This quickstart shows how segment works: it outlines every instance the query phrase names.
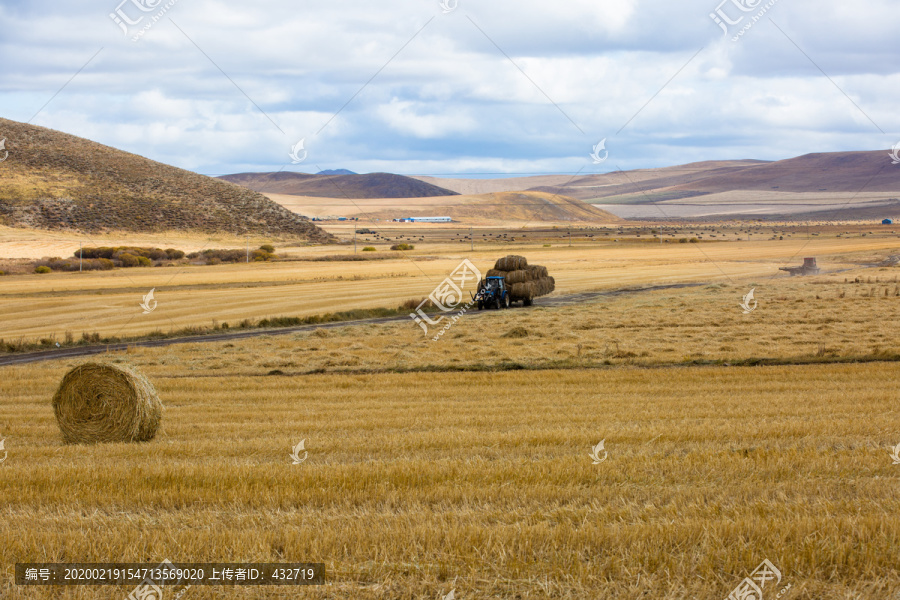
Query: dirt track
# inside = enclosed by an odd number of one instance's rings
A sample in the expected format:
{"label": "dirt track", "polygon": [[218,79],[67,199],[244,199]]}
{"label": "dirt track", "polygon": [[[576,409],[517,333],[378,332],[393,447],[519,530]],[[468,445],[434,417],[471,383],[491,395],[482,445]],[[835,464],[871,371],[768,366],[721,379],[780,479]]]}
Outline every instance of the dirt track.
{"label": "dirt track", "polygon": [[[259,329],[226,333],[155,340],[127,342],[112,344],[68,348],[10,355],[0,357],[0,366],[5,366],[89,356],[110,352],[124,351],[130,347],[161,347],[179,344],[219,342],[273,335],[282,335],[318,329],[327,329],[369,324],[376,324],[407,320],[409,316],[396,316],[291,327],[272,329]],[[535,306],[561,306],[585,303],[606,297],[615,297],[627,294],[701,286],[707,283],[688,283],[592,292],[586,292],[561,296],[553,296],[540,299]],[[475,311],[466,314],[465,318],[481,316],[484,312]]]}

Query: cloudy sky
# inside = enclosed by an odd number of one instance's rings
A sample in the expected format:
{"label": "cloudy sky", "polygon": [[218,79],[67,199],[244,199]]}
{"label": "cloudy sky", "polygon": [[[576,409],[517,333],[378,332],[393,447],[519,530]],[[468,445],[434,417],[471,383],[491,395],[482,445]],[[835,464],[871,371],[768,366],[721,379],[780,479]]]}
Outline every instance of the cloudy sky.
{"label": "cloudy sky", "polygon": [[[667,166],[702,160],[751,158],[775,160],[813,152],[887,149],[900,140],[900,11],[895,0],[678,0],[564,0],[558,3],[532,0],[324,0],[229,2],[202,0],[89,0],[66,3],[0,0],[0,116],[64,131],[206,175],[281,169],[312,173],[324,169],[446,175],[605,172],[617,169]],[[289,152],[302,139],[304,161],[293,165]],[[589,153],[603,139],[607,148],[596,153],[606,161],[596,164]]]}

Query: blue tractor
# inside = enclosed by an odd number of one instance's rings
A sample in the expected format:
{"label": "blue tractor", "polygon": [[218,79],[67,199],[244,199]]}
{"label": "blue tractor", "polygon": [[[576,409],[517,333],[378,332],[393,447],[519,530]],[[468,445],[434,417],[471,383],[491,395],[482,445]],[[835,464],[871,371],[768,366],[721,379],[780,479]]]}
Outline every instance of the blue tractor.
{"label": "blue tractor", "polygon": [[509,291],[506,286],[504,277],[496,276],[483,278],[479,283],[478,290],[473,299],[477,304],[479,310],[487,308],[509,308],[511,301]]}

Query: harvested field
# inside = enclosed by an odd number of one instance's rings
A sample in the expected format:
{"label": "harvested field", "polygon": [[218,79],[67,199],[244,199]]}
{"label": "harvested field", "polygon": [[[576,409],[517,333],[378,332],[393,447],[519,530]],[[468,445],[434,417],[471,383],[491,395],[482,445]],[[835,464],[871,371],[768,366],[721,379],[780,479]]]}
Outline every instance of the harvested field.
{"label": "harvested field", "polygon": [[[562,304],[552,295],[533,307],[465,314],[437,343],[410,320],[230,341],[109,353],[103,360],[134,365],[152,381],[166,407],[166,426],[147,444],[64,445],[50,401],[62,378],[79,360],[0,368],[0,439],[5,439],[4,502],[0,509],[0,563],[24,561],[322,561],[327,567],[327,585],[300,591],[304,598],[339,598],[470,598],[724,598],[766,558],[780,570],[782,599],[889,598],[900,588],[900,506],[896,492],[900,474],[889,451],[899,443],[900,419],[894,409],[900,347],[893,325],[900,317],[900,268],[881,261],[897,251],[895,239],[830,237],[774,242],[616,246],[616,242],[545,248],[542,243],[488,248],[469,254],[437,244],[417,244],[415,254],[439,259],[338,262],[344,280],[315,281],[333,262],[296,262],[212,267],[181,272],[182,286],[157,293],[160,305],[150,316],[196,323],[235,309],[254,316],[326,311],[365,298],[377,304],[423,297],[464,258],[472,257],[484,273],[508,250],[546,266],[564,293],[586,292]],[[6,277],[0,300],[20,311],[0,322],[7,331],[24,323],[45,336],[60,330],[60,307],[90,311],[119,297],[136,307],[159,268],[123,272]],[[184,598],[294,598],[295,589],[192,587]],[[779,277],[777,267],[809,253],[830,273],[806,278]],[[44,599],[49,588],[14,587],[8,567],[0,572],[0,595]],[[131,589],[53,588],[57,598],[124,597]],[[703,286],[642,292],[621,290],[628,285],[693,281]],[[303,438],[310,458],[294,466],[288,453]],[[737,305],[752,286],[759,304],[747,315]],[[597,465],[588,453],[603,439],[607,453]]]}
{"label": "harvested field", "polygon": [[[765,557],[778,566],[796,598],[885,598],[899,587],[900,527],[896,471],[887,452],[900,426],[893,404],[898,370],[890,363],[790,367],[576,370],[505,373],[426,373],[284,377],[234,376],[226,365],[253,357],[278,363],[282,350],[266,345],[235,345],[212,353],[194,348],[140,353],[129,357],[156,380],[169,406],[170,420],[162,437],[148,445],[60,446],[46,401],[67,365],[4,368],[0,414],[11,458],[3,465],[6,499],[0,511],[0,560],[145,560],[166,557],[196,560],[321,560],[327,564],[328,585],[303,591],[310,598],[441,597],[453,589],[460,598],[533,596],[638,598],[723,598]],[[304,437],[311,457],[301,466],[291,466],[288,450]],[[288,598],[276,588],[246,588],[241,598]],[[57,598],[95,598],[97,589],[69,586]],[[610,457],[593,466],[587,451],[603,438]],[[221,597],[217,588],[192,588],[191,598]],[[218,368],[198,368],[202,356],[220,355]],[[41,589],[17,589],[18,598],[45,598]],[[13,593],[7,574],[0,578],[0,592]],[[340,338],[343,344],[370,343],[354,335]],[[104,536],[83,536],[84,527],[104,531]],[[878,415],[878,419],[858,419],[860,412]]]}

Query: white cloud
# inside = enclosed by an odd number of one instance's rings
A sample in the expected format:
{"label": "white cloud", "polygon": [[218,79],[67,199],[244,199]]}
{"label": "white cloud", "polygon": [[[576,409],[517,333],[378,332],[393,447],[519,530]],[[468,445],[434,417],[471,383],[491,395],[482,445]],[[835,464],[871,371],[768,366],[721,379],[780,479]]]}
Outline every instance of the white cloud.
{"label": "white cloud", "polygon": [[[378,2],[309,0],[301,6],[267,0],[248,3],[181,0],[136,44],[126,39],[108,16],[121,0],[90,0],[74,5],[43,5],[8,0],[0,4],[1,52],[12,59],[0,63],[0,102],[4,117],[26,121],[102,46],[103,50],[33,121],[179,166],[214,173],[282,168],[290,147],[302,137],[320,166],[405,172],[578,170],[591,145],[607,136],[623,168],[720,158],[782,158],[810,151],[888,147],[899,137],[894,100],[900,79],[900,53],[893,38],[900,25],[900,15],[891,0],[860,0],[852,5],[808,0],[782,0],[736,44],[727,39],[709,17],[718,0],[568,1],[563,8],[534,0],[499,0],[489,3],[460,0],[458,10],[442,15],[438,0],[413,3],[397,0]],[[840,86],[860,107],[855,107],[834,84]],[[703,51],[687,66],[688,59],[703,46]],[[882,136],[869,117],[888,133]]]}

